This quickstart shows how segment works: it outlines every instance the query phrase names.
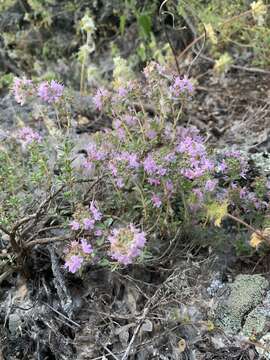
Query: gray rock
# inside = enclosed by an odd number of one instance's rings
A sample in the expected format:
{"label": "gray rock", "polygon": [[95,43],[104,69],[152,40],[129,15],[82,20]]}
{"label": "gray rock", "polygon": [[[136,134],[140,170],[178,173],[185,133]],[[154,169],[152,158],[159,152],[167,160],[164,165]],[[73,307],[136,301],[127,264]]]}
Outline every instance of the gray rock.
{"label": "gray rock", "polygon": [[215,317],[217,325],[221,327],[225,331],[230,334],[237,334],[243,327],[249,313],[250,315],[245,331],[249,332],[256,322],[261,321],[259,314],[252,314],[252,310],[256,308],[262,301],[269,284],[266,279],[259,275],[239,275],[232,284],[228,285],[229,291],[225,298],[223,298],[217,307]]}
{"label": "gray rock", "polygon": [[15,335],[21,325],[21,318],[18,314],[14,313],[15,314],[10,314],[9,319],[9,330],[12,335]]}
{"label": "gray rock", "polygon": [[244,335],[249,337],[254,336],[260,336],[264,334],[267,329],[268,325],[268,317],[265,313],[264,309],[260,307],[257,307],[248,314],[242,331]]}

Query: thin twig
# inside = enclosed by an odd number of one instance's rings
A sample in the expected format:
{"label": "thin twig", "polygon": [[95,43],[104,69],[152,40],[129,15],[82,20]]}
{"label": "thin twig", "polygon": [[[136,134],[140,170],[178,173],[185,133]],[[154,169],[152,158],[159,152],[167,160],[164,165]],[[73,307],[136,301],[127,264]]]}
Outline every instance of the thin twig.
{"label": "thin twig", "polygon": [[133,344],[140,329],[144,321],[150,310],[150,307],[152,302],[155,298],[157,294],[160,289],[157,289],[157,290],[152,298],[148,301],[146,306],[144,309],[142,316],[141,316],[135,329],[132,337],[124,354],[121,360],[127,360]]}
{"label": "thin twig", "polygon": [[165,32],[165,34],[167,41],[168,42],[174,57],[175,62],[178,74],[181,75],[180,69],[177,57],[177,54],[175,49],[170,39],[165,23],[164,15],[169,13],[171,15],[169,12],[162,11],[163,7],[164,7],[168,0],[164,0],[161,5],[159,9],[159,15],[162,19],[162,26]]}
{"label": "thin twig", "polygon": [[62,191],[65,186],[66,185],[62,185],[57,191],[52,194],[49,195],[39,206],[36,212],[25,217],[16,222],[11,231],[9,237],[10,235],[10,242],[12,247],[15,252],[19,254],[21,253],[24,246],[16,241],[17,232],[20,227],[24,224],[28,222],[33,219],[36,221],[39,216],[48,202],[52,200],[58,193]]}
{"label": "thin twig", "polygon": [[144,321],[148,314],[151,309],[151,307],[153,303],[157,304],[157,299],[160,294],[161,290],[165,285],[167,282],[171,280],[175,273],[175,270],[165,281],[161,286],[159,286],[153,295],[147,302],[145,306],[141,317],[138,318],[138,322],[133,334],[133,335],[123,356],[120,360],[127,360],[134,342]]}
{"label": "thin twig", "polygon": [[111,350],[110,349],[109,350],[107,346],[101,343],[101,346],[112,356],[115,360],[119,360],[119,358],[114,354],[113,354]]}
{"label": "thin twig", "polygon": [[39,244],[42,245],[47,244],[53,242],[65,241],[70,240],[70,236],[60,236],[56,237],[42,238],[31,241],[25,244],[25,248],[30,248],[34,246]]}
{"label": "thin twig", "polygon": [[270,238],[262,234],[262,232],[258,230],[241,219],[238,218],[233,215],[228,213],[227,216],[228,217],[237,222],[243,225],[250,230],[255,233],[269,244],[270,244]]}
{"label": "thin twig", "polygon": [[80,328],[81,326],[77,323],[63,314],[57,310],[55,309],[47,303],[46,302],[42,302],[47,306],[53,311],[57,314],[65,319],[74,325]]}

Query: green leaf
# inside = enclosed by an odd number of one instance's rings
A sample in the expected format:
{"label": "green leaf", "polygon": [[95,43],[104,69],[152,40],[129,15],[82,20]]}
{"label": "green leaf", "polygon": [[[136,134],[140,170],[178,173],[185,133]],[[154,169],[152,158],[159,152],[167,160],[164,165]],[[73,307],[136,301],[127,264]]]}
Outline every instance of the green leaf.
{"label": "green leaf", "polygon": [[97,246],[100,246],[104,244],[104,238],[102,237],[97,239],[96,238],[96,242]]}
{"label": "green leaf", "polygon": [[108,220],[107,218],[105,222],[104,222],[107,227],[110,227],[112,224],[114,220],[112,219],[114,218],[108,218]]}
{"label": "green leaf", "polygon": [[143,43],[140,43],[139,47],[137,48],[137,52],[139,56],[142,61],[146,61],[147,57],[146,53],[146,49]]}
{"label": "green leaf", "polygon": [[139,27],[139,30],[142,35],[148,38],[149,37],[150,37],[152,25],[150,16],[146,14],[140,14],[137,19]]}
{"label": "green leaf", "polygon": [[121,36],[123,36],[125,29],[126,21],[126,17],[125,15],[121,15],[120,18],[120,26],[119,24],[120,32]]}
{"label": "green leaf", "polygon": [[102,266],[106,267],[110,265],[110,261],[108,259],[104,258],[99,261],[99,265]]}

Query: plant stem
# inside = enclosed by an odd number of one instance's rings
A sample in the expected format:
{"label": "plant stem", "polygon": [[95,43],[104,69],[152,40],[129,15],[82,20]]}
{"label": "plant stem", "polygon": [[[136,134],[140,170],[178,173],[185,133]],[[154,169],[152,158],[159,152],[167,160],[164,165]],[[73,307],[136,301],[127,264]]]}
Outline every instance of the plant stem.
{"label": "plant stem", "polygon": [[269,244],[270,244],[270,238],[266,236],[263,235],[262,232],[261,232],[255,228],[244,221],[238,218],[233,215],[228,213],[227,216],[228,217],[237,222],[243,225],[250,230],[255,233]]}

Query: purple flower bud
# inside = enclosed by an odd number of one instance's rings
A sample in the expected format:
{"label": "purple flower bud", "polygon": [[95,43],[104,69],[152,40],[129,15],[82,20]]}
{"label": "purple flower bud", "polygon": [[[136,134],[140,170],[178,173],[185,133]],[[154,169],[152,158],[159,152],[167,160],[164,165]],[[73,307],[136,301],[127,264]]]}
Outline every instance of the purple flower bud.
{"label": "purple flower bud", "polygon": [[82,250],[85,254],[91,254],[93,251],[93,249],[91,245],[87,243],[86,239],[81,239],[80,242]]}
{"label": "purple flower bud", "polygon": [[21,129],[20,129],[18,133],[18,138],[26,145],[33,143],[33,142],[37,142],[37,143],[41,142],[41,137],[38,133],[34,131],[29,127],[25,127]]}
{"label": "purple flower bud", "polygon": [[46,82],[42,82],[38,87],[38,96],[44,101],[48,103],[54,103],[58,102],[61,97],[62,97],[64,89],[64,86],[54,80],[53,79],[50,83]]}
{"label": "purple flower bud", "polygon": [[111,234],[108,239],[111,245],[111,251],[110,253],[112,258],[116,260],[120,263],[126,265],[131,264],[134,258],[140,255],[141,251],[144,246],[146,241],[144,232],[140,232],[139,230],[134,227],[135,226],[131,224],[124,228],[117,229],[113,229]]}
{"label": "purple flower bud", "polygon": [[94,229],[95,221],[93,219],[89,218],[84,218],[86,219],[83,219],[84,230],[90,230]]}
{"label": "purple flower bud", "polygon": [[118,188],[123,188],[124,186],[124,182],[122,178],[117,178],[116,180],[116,184]]}
{"label": "purple flower bud", "polygon": [[101,229],[97,229],[94,234],[95,234],[95,236],[99,237],[103,235],[103,231]]}
{"label": "purple flower bud", "polygon": [[75,272],[80,269],[83,262],[83,258],[81,256],[73,255],[65,262],[64,267],[69,269],[68,270],[72,273],[76,273]]}
{"label": "purple flower bud", "polygon": [[96,95],[93,97],[93,101],[95,106],[97,110],[101,111],[105,101],[108,98],[109,94],[107,90],[102,88],[98,89],[97,89]]}
{"label": "purple flower bud", "polygon": [[102,217],[102,214],[95,205],[95,202],[93,201],[92,200],[90,206],[90,210],[92,213],[93,217],[95,221],[100,221]]}
{"label": "purple flower bud", "polygon": [[159,208],[161,207],[162,203],[162,202],[159,196],[158,195],[153,193],[152,198],[151,196],[151,200],[152,202],[154,207]]}
{"label": "purple flower bud", "polygon": [[78,221],[74,220],[69,224],[71,228],[71,229],[76,231],[80,229],[80,223]]}
{"label": "purple flower bud", "polygon": [[205,184],[205,190],[211,192],[214,190],[218,182],[216,179],[212,179],[214,180],[207,180]]}
{"label": "purple flower bud", "polygon": [[33,90],[33,86],[32,81],[27,79],[24,76],[22,79],[15,77],[14,79],[12,88],[16,102],[20,104],[20,105],[24,105],[25,102],[27,97],[30,95]]}

